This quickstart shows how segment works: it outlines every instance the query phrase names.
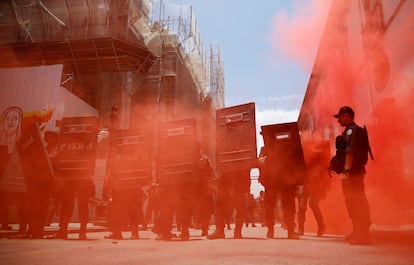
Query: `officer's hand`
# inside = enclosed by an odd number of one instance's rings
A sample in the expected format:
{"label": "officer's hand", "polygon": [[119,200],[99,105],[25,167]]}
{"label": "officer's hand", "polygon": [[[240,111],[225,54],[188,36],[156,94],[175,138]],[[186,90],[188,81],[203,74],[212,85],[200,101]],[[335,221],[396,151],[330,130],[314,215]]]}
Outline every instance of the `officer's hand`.
{"label": "officer's hand", "polygon": [[344,180],[349,179],[350,172],[348,171],[350,170],[348,170],[344,171],[341,175],[341,179]]}

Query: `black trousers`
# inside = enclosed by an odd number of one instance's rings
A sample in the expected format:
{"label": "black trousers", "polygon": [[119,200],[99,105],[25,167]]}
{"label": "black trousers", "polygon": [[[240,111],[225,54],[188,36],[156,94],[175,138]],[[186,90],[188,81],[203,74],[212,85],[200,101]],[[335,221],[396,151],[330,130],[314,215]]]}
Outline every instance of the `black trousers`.
{"label": "black trousers", "polygon": [[224,232],[225,219],[229,217],[233,212],[234,208],[236,210],[235,219],[235,231],[241,231],[244,222],[246,217],[246,199],[248,194],[250,190],[250,171],[241,171],[239,172],[235,172],[223,173],[219,181],[217,195],[215,203],[215,214],[216,230]]}
{"label": "black trousers", "polygon": [[75,198],[77,198],[78,207],[79,221],[81,225],[81,233],[86,233],[86,226],[89,219],[89,214],[88,201],[90,197],[93,197],[94,193],[94,188],[93,183],[91,179],[65,180],[63,183],[63,190],[60,196],[61,203],[60,218],[60,228],[62,231],[66,231],[72,215],[74,208]]}
{"label": "black trousers", "polygon": [[201,192],[197,195],[196,200],[198,201],[197,206],[197,218],[202,230],[206,230],[207,232],[213,210],[213,200],[212,195],[207,192]]}
{"label": "black trousers", "polygon": [[140,220],[140,210],[142,213],[143,201],[142,191],[135,189],[129,190],[112,190],[112,204],[111,221],[112,231],[115,236],[119,236],[122,235],[122,227],[129,224],[131,231],[132,236],[138,236],[138,228]]}
{"label": "black trousers", "polygon": [[1,225],[7,226],[10,222],[9,221],[9,207],[15,206],[17,212],[19,225],[19,233],[23,234],[26,233],[27,227],[27,215],[26,211],[27,207],[26,208],[27,200],[27,192],[18,192],[4,191],[0,191],[0,213]]}
{"label": "black trousers", "polygon": [[51,183],[45,182],[37,182],[33,183],[27,183],[27,198],[25,210],[27,221],[29,226],[27,234],[34,237],[42,237],[43,235],[44,226],[47,221],[49,212],[49,207],[51,196]]}
{"label": "black trousers", "polygon": [[296,191],[296,186],[290,187],[274,187],[265,187],[265,195],[264,199],[265,215],[266,223],[267,227],[274,227],[274,220],[275,216],[274,215],[276,199],[280,196],[283,213],[283,220],[284,224],[289,232],[294,232],[295,203]]}
{"label": "black trousers", "polygon": [[298,220],[299,226],[303,225],[304,224],[306,220],[306,215],[307,207],[308,203],[312,211],[316,221],[317,221],[318,226],[320,226],[324,224],[324,222],[321,210],[319,205],[320,201],[321,200],[319,196],[311,193],[309,194],[304,194],[302,198],[299,198],[298,209]]}
{"label": "black trousers", "polygon": [[345,202],[347,210],[353,225],[353,232],[355,233],[364,234],[369,232],[369,228],[371,224],[371,220],[370,209],[368,201],[365,193],[364,180],[364,174],[359,174],[357,175],[352,175],[347,179],[342,180],[342,184],[343,194],[345,198]]}
{"label": "black trousers", "polygon": [[194,201],[195,197],[196,186],[191,183],[183,183],[181,184],[177,184],[165,185],[160,187],[160,211],[158,217],[159,232],[164,235],[168,235],[171,230],[174,216],[175,213],[178,228],[181,228],[183,235],[188,235],[192,215],[192,211],[195,205]]}

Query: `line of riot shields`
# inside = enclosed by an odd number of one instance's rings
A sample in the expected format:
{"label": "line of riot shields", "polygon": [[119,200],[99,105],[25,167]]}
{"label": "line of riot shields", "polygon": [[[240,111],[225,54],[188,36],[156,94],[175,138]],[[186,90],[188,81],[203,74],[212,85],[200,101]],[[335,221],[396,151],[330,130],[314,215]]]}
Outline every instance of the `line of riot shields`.
{"label": "line of riot shields", "polygon": [[[144,199],[153,193],[158,201],[158,208],[169,212],[154,214],[163,219],[168,218],[167,222],[154,218],[154,226],[158,224],[161,238],[169,239],[173,236],[168,232],[174,222],[183,223],[193,209],[197,208],[196,212],[209,212],[207,224],[211,224],[211,217],[214,213],[216,222],[224,212],[218,213],[217,203],[220,199],[224,201],[244,200],[243,197],[229,198],[230,194],[238,193],[227,189],[236,187],[244,197],[250,195],[250,169],[259,167],[261,175],[266,174],[270,177],[270,182],[291,187],[299,186],[306,177],[306,172],[298,129],[296,123],[277,125],[262,126],[262,134],[267,152],[266,168],[257,164],[255,107],[254,102],[216,110],[215,165],[210,163],[211,159],[203,152],[197,136],[197,122],[194,118],[160,122],[155,132],[146,128],[122,129],[110,129],[109,134],[109,145],[105,178],[102,198],[108,208],[100,213],[122,230],[131,218],[129,209],[115,211],[111,205],[114,199],[119,201],[118,208],[128,204],[127,200],[140,204],[131,206],[142,208]],[[32,225],[32,237],[37,237],[42,223],[47,223],[47,196],[54,196],[59,199],[70,201],[76,196],[78,204],[84,199],[89,200],[95,196],[94,174],[97,154],[99,123],[97,117],[74,117],[62,119],[60,126],[60,131],[55,142],[46,143],[43,139],[43,134],[36,124],[26,130],[17,146],[31,204],[35,203],[35,197],[42,197],[43,202],[37,204],[27,218],[30,232],[30,216],[38,216]],[[188,205],[182,209],[182,204],[199,200],[193,196],[206,193],[208,210],[204,211],[200,205]],[[141,224],[146,225],[148,221],[147,214],[140,210],[132,215],[138,216],[133,225]],[[68,203],[65,220],[60,219],[60,225],[66,226],[72,219],[73,203]],[[82,229],[82,224],[90,221],[88,212],[81,212],[83,207],[78,205],[81,234],[85,233]],[[235,225],[239,227],[245,213],[241,209]],[[182,239],[188,239],[187,225],[182,232]],[[200,162],[203,158],[208,160],[208,171]],[[111,238],[122,238],[122,234],[111,234]],[[114,217],[114,213],[122,215],[121,219]],[[242,237],[238,230],[234,237]],[[137,232],[133,232],[132,237],[138,238]],[[176,212],[172,211],[164,208],[175,208]],[[132,192],[131,198],[125,195]],[[141,193],[144,187],[147,193]],[[183,197],[181,193],[190,194]],[[170,203],[162,204],[163,200]],[[79,237],[86,238],[85,234]],[[175,219],[170,216],[175,214]]]}

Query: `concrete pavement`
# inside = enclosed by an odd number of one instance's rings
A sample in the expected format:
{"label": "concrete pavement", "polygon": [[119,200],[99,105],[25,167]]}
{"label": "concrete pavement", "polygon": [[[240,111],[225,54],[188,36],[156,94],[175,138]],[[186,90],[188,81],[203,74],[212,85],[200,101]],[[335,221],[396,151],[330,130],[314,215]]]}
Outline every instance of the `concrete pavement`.
{"label": "concrete pavement", "polygon": [[[155,241],[156,235],[150,231],[140,231],[140,240],[113,240],[103,239],[109,233],[100,227],[89,226],[88,240],[77,240],[77,233],[70,233],[68,240],[37,239],[33,240],[11,239],[4,238],[0,239],[0,264],[12,265],[16,264],[47,265],[52,264],[83,265],[104,265],[145,264],[156,265],[161,264],[194,265],[221,264],[219,265],[268,264],[294,264],[343,265],[347,264],[386,265],[414,264],[414,233],[405,231],[399,234],[395,231],[373,231],[373,246],[353,246],[345,242],[342,235],[326,235],[320,238],[312,234],[306,234],[299,240],[286,240],[286,232],[280,228],[275,229],[275,239],[265,239],[266,228],[258,227],[243,228],[243,239],[232,239],[232,231],[226,229],[226,239],[210,240],[200,236],[201,230],[191,229],[190,241]],[[130,236],[130,232],[124,232],[125,239]],[[76,232],[76,225],[71,227],[72,232]]]}

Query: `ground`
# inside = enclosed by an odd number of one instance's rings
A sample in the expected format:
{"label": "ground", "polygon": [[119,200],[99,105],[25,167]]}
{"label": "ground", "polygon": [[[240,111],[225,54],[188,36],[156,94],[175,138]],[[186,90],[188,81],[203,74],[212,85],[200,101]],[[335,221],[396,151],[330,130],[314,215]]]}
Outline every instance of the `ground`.
{"label": "ground", "polygon": [[[373,245],[367,246],[356,246],[346,243],[342,235],[326,235],[318,237],[311,233],[307,233],[299,240],[286,240],[286,232],[280,228],[276,228],[275,239],[266,239],[266,228],[258,226],[243,229],[243,239],[232,239],[232,231],[226,230],[226,239],[210,240],[200,236],[200,230],[191,229],[191,236],[189,241],[158,241],[152,231],[140,231],[140,240],[115,240],[103,239],[109,233],[103,229],[89,229],[88,240],[77,240],[77,233],[71,233],[68,240],[34,239],[12,239],[4,238],[0,239],[0,263],[11,265],[18,264],[47,265],[51,264],[84,265],[100,264],[98,265],[148,264],[155,265],[159,264],[200,265],[209,264],[232,265],[255,264],[274,264],[340,265],[344,264],[385,265],[414,264],[414,232],[377,231],[373,232]],[[130,236],[130,232],[124,232],[125,239]]]}

